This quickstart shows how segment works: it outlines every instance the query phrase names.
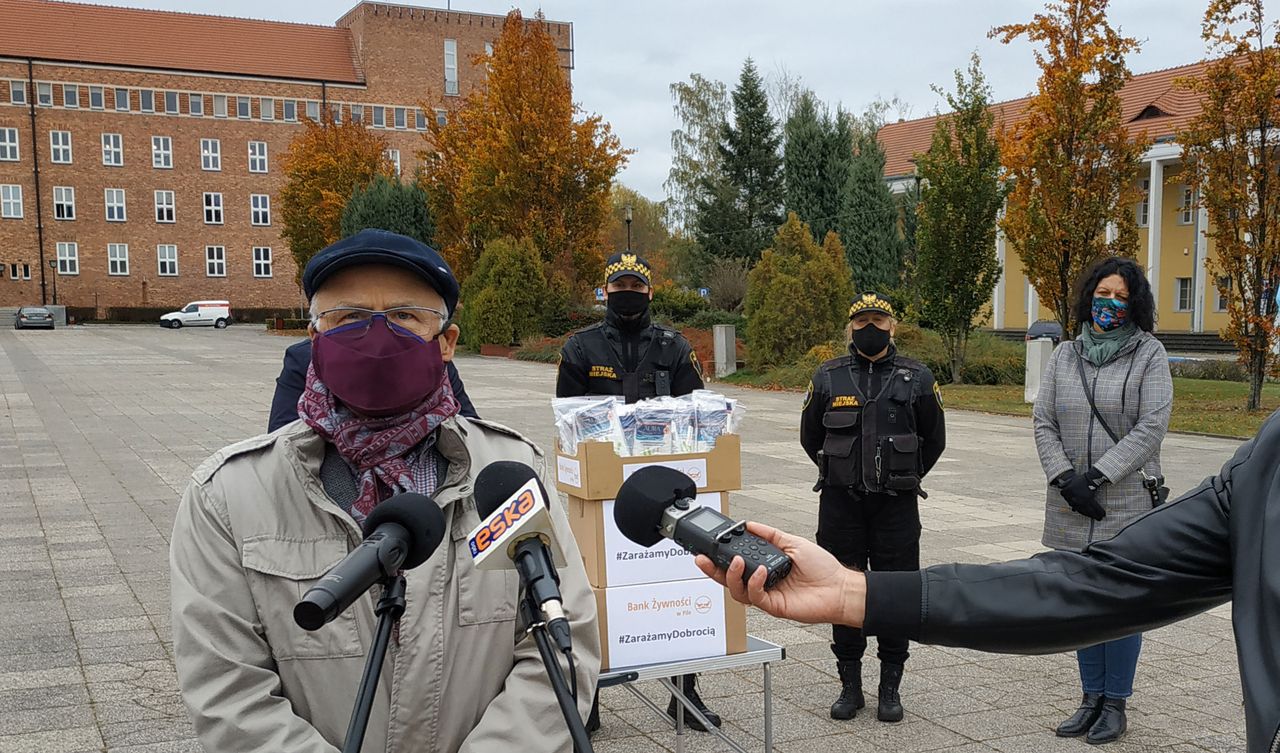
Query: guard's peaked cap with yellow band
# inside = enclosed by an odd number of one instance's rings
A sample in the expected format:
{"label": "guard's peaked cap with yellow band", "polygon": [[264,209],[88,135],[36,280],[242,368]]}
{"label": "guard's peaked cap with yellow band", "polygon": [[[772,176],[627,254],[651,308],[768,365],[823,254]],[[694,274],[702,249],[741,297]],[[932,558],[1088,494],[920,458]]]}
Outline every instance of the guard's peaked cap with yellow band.
{"label": "guard's peaked cap with yellow band", "polygon": [[606,283],[612,282],[623,276],[630,275],[638,277],[646,285],[650,285],[651,268],[648,262],[637,254],[629,253],[617,253],[608,259],[605,271]]}
{"label": "guard's peaked cap with yellow band", "polygon": [[885,298],[874,292],[868,292],[860,295],[855,298],[849,310],[848,317],[852,320],[858,313],[869,312],[878,312],[896,318],[896,313],[891,303]]}

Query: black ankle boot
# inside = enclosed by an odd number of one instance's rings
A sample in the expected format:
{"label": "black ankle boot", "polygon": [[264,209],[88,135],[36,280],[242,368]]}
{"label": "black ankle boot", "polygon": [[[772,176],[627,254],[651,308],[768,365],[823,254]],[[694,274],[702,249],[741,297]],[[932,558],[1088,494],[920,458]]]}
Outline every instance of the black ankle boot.
{"label": "black ankle boot", "polygon": [[1055,734],[1060,737],[1078,737],[1087,733],[1096,721],[1101,713],[1104,698],[1102,694],[1092,693],[1084,693],[1081,704],[1075,713],[1057,727]]}
{"label": "black ankle boot", "polygon": [[585,729],[591,737],[600,729],[599,702],[599,693],[598,690],[593,699],[593,703],[589,717],[585,724]]}
{"label": "black ankle boot", "polygon": [[[682,689],[684,695],[692,704],[714,727],[718,728],[722,726],[722,721],[719,715],[709,709],[698,695],[696,688],[696,675],[686,675],[671,678],[676,685]],[[685,713],[685,724],[691,729],[705,732],[709,730],[693,714]],[[668,715],[674,720],[677,715],[677,700],[672,696],[667,711]]]}
{"label": "black ankle boot", "polygon": [[1100,715],[1088,731],[1086,735],[1086,743],[1093,745],[1103,744],[1116,741],[1124,734],[1127,728],[1126,707],[1126,699],[1105,698],[1102,704]]}
{"label": "black ankle boot", "polygon": [[903,720],[904,710],[900,700],[899,689],[904,669],[903,665],[887,664],[882,662],[878,695],[879,699],[877,714],[878,720],[884,722],[897,722]]}
{"label": "black ankle boot", "polygon": [[861,662],[838,662],[838,670],[842,687],[840,696],[830,709],[831,719],[844,720],[854,719],[858,710],[865,707],[865,701],[862,690],[861,671]]}

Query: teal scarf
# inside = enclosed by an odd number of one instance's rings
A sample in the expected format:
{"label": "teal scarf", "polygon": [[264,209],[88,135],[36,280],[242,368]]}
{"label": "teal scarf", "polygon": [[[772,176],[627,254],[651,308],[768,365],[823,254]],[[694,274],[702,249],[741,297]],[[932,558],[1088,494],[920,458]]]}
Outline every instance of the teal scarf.
{"label": "teal scarf", "polygon": [[1086,358],[1097,367],[1102,367],[1114,359],[1137,331],[1135,323],[1130,322],[1110,331],[1099,332],[1090,324],[1086,324],[1083,329],[1080,338]]}

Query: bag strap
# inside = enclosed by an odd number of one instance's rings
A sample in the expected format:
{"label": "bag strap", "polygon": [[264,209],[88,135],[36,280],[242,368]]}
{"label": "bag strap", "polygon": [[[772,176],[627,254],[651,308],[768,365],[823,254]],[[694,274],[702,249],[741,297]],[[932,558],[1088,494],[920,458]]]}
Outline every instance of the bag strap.
{"label": "bag strap", "polygon": [[[1084,367],[1083,347],[1078,342],[1074,348],[1077,357],[1076,362],[1082,388],[1095,418],[1115,444],[1120,444],[1120,439],[1101,415],[1096,405],[1093,393],[1088,382]],[[1145,466],[1139,466],[1138,471],[1144,481],[1149,482],[1155,480],[1145,470]]]}

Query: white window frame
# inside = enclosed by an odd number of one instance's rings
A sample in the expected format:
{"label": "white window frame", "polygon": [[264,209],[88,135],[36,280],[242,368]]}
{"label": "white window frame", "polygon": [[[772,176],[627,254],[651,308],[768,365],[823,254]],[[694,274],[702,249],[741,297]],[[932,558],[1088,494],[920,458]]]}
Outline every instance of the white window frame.
{"label": "white window frame", "polygon": [[1224,282],[1229,292],[1232,287],[1230,276],[1223,276],[1218,279],[1214,287],[1214,313],[1226,313],[1229,309],[1229,294],[1224,297],[1219,284]]}
{"label": "white window frame", "polygon": [[10,266],[10,275],[12,280],[31,280],[30,265],[27,263],[12,263]]}
{"label": "white window frame", "polygon": [[271,217],[270,196],[267,194],[250,194],[251,212],[251,226],[267,227],[271,225]]}
{"label": "white window frame", "polygon": [[216,118],[226,118],[228,115],[228,100],[227,95],[221,95],[215,94],[213,97],[213,116]]}
{"label": "white window frame", "polygon": [[375,105],[372,109],[372,119],[371,123],[373,127],[380,128],[385,128],[385,107]]}
{"label": "white window frame", "polygon": [[407,127],[407,108],[401,107],[393,108],[394,126],[396,130],[405,130]]}
{"label": "white window frame", "polygon": [[282,113],[284,122],[297,122],[298,118],[298,113],[297,100],[287,99],[283,101]]}
{"label": "white window frame", "polygon": [[89,96],[89,105],[91,110],[101,110],[105,109],[105,91],[103,86],[88,86]]}
{"label": "white window frame", "polygon": [[1136,209],[1136,219],[1138,227],[1144,228],[1149,226],[1150,216],[1150,179],[1141,179],[1140,184],[1142,193],[1142,197]]}
{"label": "white window frame", "polygon": [[118,167],[123,166],[123,139],[122,134],[116,133],[101,133],[102,149],[102,162],[103,166]]}
{"label": "white window frame", "polygon": [[341,103],[334,103],[330,105],[330,110],[332,117],[332,122],[336,124],[342,124],[342,118],[343,108]]}
{"label": "white window frame", "polygon": [[459,96],[458,53],[456,39],[444,39],[444,93],[448,96]]}
{"label": "white window frame", "polygon": [[51,130],[49,134],[50,140],[50,159],[53,164],[73,164],[73,145],[71,132],[62,130]]}
{"label": "white window frame", "polygon": [[204,101],[203,94],[193,93],[188,93],[188,114],[193,117],[203,117],[204,113]]}
{"label": "white window frame", "polygon": [[164,106],[164,112],[167,114],[180,114],[180,93],[176,91],[168,90],[163,92]]}
{"label": "white window frame", "polygon": [[[123,112],[129,112],[131,109],[131,95],[128,88],[120,87],[114,88],[113,99],[113,107],[116,111]],[[121,96],[123,93],[123,99]]]}
{"label": "white window frame", "polygon": [[354,123],[360,124],[364,123],[365,106],[360,104],[350,104],[351,114],[351,121]]}
{"label": "white window frame", "polygon": [[248,144],[248,158],[249,172],[257,174],[265,174],[269,172],[268,148],[266,141],[250,141]]}
{"label": "white window frame", "polygon": [[129,268],[128,243],[108,243],[107,248],[108,270],[108,276],[129,276]]}
{"label": "white window frame", "polygon": [[1178,224],[1183,225],[1188,225],[1193,224],[1195,208],[1194,193],[1191,187],[1183,185],[1182,189],[1178,215]]}
{"label": "white window frame", "polygon": [[37,92],[37,105],[44,107],[53,107],[53,86],[51,82],[37,82],[36,86]]}
{"label": "white window frame", "polygon": [[201,139],[200,143],[201,157],[201,168],[205,171],[221,171],[220,139]]}
{"label": "white window frame", "polygon": [[104,215],[107,222],[127,222],[127,202],[125,188],[105,188],[104,193]]}
{"label": "white window frame", "polygon": [[1183,313],[1192,311],[1194,306],[1194,280],[1190,277],[1177,277],[1174,281],[1174,312]]}
{"label": "white window frame", "polygon": [[70,186],[53,186],[53,199],[54,219],[58,221],[72,221],[76,220],[75,197],[75,188]]}
{"label": "white window frame", "polygon": [[151,136],[152,148],[152,166],[156,169],[173,169],[173,159],[172,138],[168,136],[156,135]]}
{"label": "white window frame", "polygon": [[22,186],[18,184],[0,184],[0,219],[23,219],[24,215]]}
{"label": "white window frame", "polygon": [[264,97],[259,99],[259,115],[261,120],[266,121],[275,121],[275,99]]}
{"label": "white window frame", "polygon": [[387,159],[391,161],[394,167],[396,176],[400,176],[402,174],[401,167],[401,158],[399,149],[388,149],[385,153]]}
{"label": "white window frame", "polygon": [[225,246],[210,245],[205,247],[206,255],[206,277],[226,277],[226,259]]}
{"label": "white window frame", "polygon": [[70,109],[78,109],[80,105],[79,100],[79,86],[75,84],[63,84],[62,88],[63,96],[63,107]]}
{"label": "white window frame", "polygon": [[484,45],[485,54],[490,57],[493,57],[495,47],[493,42],[485,42]]}
{"label": "white window frame", "polygon": [[57,274],[61,276],[75,276],[79,274],[78,255],[78,244],[75,242],[57,242],[55,248],[56,248]]}
{"label": "white window frame", "polygon": [[320,102],[308,100],[305,104],[305,113],[307,118],[315,122],[320,123]]}
{"label": "white window frame", "polygon": [[440,127],[446,126],[448,121],[448,115],[447,110],[441,109],[435,109],[434,111],[436,124]]}
{"label": "white window frame", "polygon": [[176,194],[174,190],[159,189],[154,191],[155,221],[162,224],[170,224],[176,222]]}
{"label": "white window frame", "polygon": [[176,244],[158,244],[156,248],[157,252],[157,272],[158,276],[167,277],[174,277],[178,276],[178,252]]}
{"label": "white window frame", "polygon": [[140,101],[140,112],[147,113],[151,113],[155,112],[155,91],[148,89],[139,89]]}
{"label": "white window frame", "polygon": [[253,277],[258,278],[273,278],[273,253],[271,247],[253,247],[252,253],[253,263]]}
{"label": "white window frame", "polygon": [[251,98],[246,96],[237,96],[236,100],[237,112],[237,119],[251,119],[252,115],[252,109]]}
{"label": "white window frame", "polygon": [[21,153],[17,128],[0,127],[0,161],[19,161]]}
{"label": "white window frame", "polygon": [[218,192],[206,192],[203,194],[204,200],[204,223],[208,225],[220,225],[224,224],[224,206],[222,193]]}
{"label": "white window frame", "polygon": [[9,82],[10,103],[16,105],[23,105],[27,104],[27,93],[26,82],[14,80]]}
{"label": "white window frame", "polygon": [[422,131],[426,130],[427,126],[427,121],[425,112],[420,108],[414,108],[414,126],[415,130]]}

